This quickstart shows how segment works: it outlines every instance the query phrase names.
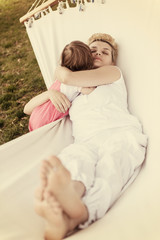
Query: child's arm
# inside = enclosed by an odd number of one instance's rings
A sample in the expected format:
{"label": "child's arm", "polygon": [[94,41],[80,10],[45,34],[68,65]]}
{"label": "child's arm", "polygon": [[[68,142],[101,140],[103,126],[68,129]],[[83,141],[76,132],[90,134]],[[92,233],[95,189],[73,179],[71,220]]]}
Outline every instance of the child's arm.
{"label": "child's arm", "polygon": [[48,91],[46,91],[32,98],[24,107],[24,113],[28,115],[30,115],[35,107],[39,106],[40,105],[49,100],[49,98]]}
{"label": "child's arm", "polygon": [[34,97],[25,105],[24,109],[24,113],[30,115],[35,107],[39,106],[44,103],[48,101],[48,100],[52,100],[51,101],[55,107],[59,112],[66,112],[70,106],[70,102],[66,96],[62,93],[58,91],[53,89],[49,89],[49,90],[42,93]]}
{"label": "child's arm", "polygon": [[49,96],[49,100],[50,99],[52,103],[59,112],[63,112],[64,113],[70,108],[71,104],[71,103],[67,97],[66,95],[59,91],[53,89],[49,89],[48,92]]}

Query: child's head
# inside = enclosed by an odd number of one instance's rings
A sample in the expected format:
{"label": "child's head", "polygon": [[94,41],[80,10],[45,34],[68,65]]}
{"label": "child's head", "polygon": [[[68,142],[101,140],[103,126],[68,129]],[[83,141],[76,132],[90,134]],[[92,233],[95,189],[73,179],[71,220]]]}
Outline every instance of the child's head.
{"label": "child's head", "polygon": [[118,53],[118,46],[114,39],[111,35],[103,33],[96,33],[94,34],[89,38],[88,43],[89,47],[93,42],[99,41],[108,43],[112,48],[112,60],[115,65],[117,59]]}
{"label": "child's head", "polygon": [[62,53],[61,58],[61,66],[67,67],[68,68],[72,71],[88,70],[93,68],[93,57],[90,49],[89,46],[84,43],[80,41],[72,41],[70,44],[66,45]]}

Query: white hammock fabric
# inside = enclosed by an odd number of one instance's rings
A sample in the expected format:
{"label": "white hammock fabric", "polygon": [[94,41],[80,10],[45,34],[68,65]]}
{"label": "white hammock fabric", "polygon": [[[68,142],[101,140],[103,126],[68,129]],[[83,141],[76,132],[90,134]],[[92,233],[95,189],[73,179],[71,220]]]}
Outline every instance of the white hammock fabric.
{"label": "white hammock fabric", "polygon": [[[85,240],[95,240],[99,239],[104,240],[143,240],[159,240],[160,232],[159,224],[160,216],[160,194],[159,190],[160,182],[160,176],[159,172],[160,164],[159,158],[160,158],[159,146],[160,140],[160,111],[159,109],[160,97],[159,91],[160,87],[160,69],[159,65],[160,47],[160,4],[159,0],[133,0],[129,1],[125,0],[106,0],[105,4],[93,3],[86,3],[86,10],[79,13],[78,8],[67,8],[62,15],[57,12],[52,12],[33,22],[31,27],[27,26],[27,31],[46,84],[47,88],[52,84],[53,80],[54,71],[64,45],[74,40],[79,40],[86,41],[91,34],[98,32],[103,32],[111,34],[116,39],[119,44],[119,52],[118,65],[124,74],[129,94],[129,104],[131,112],[139,118],[144,127],[144,132],[149,136],[149,144],[147,154],[146,162],[137,179],[132,185],[121,197],[103,219],[95,223],[88,228],[66,239]],[[27,134],[0,147],[0,206],[1,210],[0,217],[0,239],[7,240],[43,240],[44,221],[35,214],[33,208],[33,200],[34,190],[38,183],[39,166],[42,159],[52,154],[56,154],[64,147],[73,141],[71,134],[71,124],[68,118],[64,118]]]}

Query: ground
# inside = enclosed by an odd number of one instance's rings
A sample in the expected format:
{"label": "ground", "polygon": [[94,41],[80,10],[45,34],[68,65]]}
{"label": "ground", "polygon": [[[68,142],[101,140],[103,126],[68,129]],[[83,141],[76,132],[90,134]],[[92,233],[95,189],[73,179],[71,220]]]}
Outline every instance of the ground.
{"label": "ground", "polygon": [[32,97],[46,89],[42,76],[26,32],[24,25],[19,22],[19,18],[23,16],[28,10],[32,4],[34,0],[0,0],[0,42],[1,40],[0,49],[0,144],[7,142],[27,132],[28,132],[28,117],[23,112],[23,108],[26,102]]}

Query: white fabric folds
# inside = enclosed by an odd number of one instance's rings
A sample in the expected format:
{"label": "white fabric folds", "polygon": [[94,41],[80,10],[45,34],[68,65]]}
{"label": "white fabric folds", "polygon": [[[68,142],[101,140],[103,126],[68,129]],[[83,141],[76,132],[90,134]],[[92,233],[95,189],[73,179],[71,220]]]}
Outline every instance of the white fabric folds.
{"label": "white fabric folds", "polygon": [[39,179],[39,167],[42,160],[48,156],[58,154],[61,150],[73,141],[71,134],[71,122],[67,117],[62,120],[59,120],[27,134],[1,146],[0,151],[0,173],[1,171],[0,178],[0,239],[9,240],[31,239],[38,240],[43,239],[43,234],[44,228],[42,219],[41,219],[35,215],[33,206],[34,194],[35,189],[38,185]]}
{"label": "white fabric folds", "polygon": [[[56,66],[63,48],[69,41],[78,40],[87,41],[91,34],[98,32],[104,32],[112,35],[117,41],[119,45],[119,52],[118,65],[122,71],[125,79],[129,95],[129,107],[131,112],[138,117],[142,124],[145,133],[149,138],[149,144],[145,163],[137,179],[120,198],[103,219],[95,223],[88,228],[79,232],[67,239],[79,240],[95,240],[99,239],[104,240],[143,240],[159,240],[160,232],[159,224],[160,216],[160,193],[159,189],[160,183],[160,176],[159,172],[160,166],[160,153],[159,149],[160,137],[160,109],[159,111],[160,96],[159,92],[160,86],[160,69],[159,65],[160,47],[160,4],[159,0],[130,0],[106,0],[105,4],[91,3],[86,3],[86,10],[80,13],[77,8],[70,8],[65,10],[63,14],[56,12],[52,12],[33,22],[32,27],[27,27],[27,31],[47,87],[51,85],[53,81],[54,70]],[[69,119],[65,119],[52,123],[5,144],[0,147],[0,239],[7,240],[42,240],[43,236],[44,224],[43,220],[34,214],[33,203],[34,190],[38,183],[40,161],[52,154],[58,154],[62,148],[72,142],[71,131],[71,125]]]}

